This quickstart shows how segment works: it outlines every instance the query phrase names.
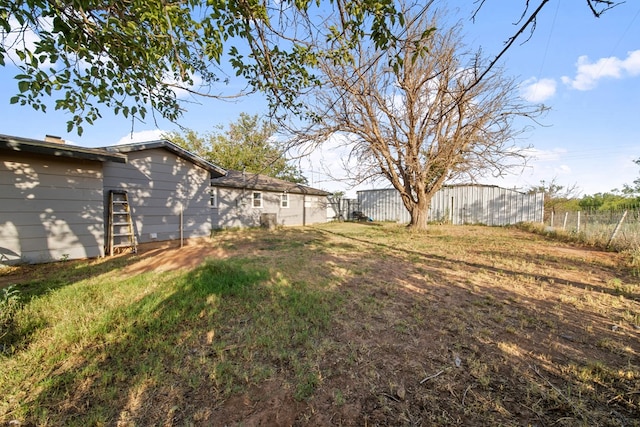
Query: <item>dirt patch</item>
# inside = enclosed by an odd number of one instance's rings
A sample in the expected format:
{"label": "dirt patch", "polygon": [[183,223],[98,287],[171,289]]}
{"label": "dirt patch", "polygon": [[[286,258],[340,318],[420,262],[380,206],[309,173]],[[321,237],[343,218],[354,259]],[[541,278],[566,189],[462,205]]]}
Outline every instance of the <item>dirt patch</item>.
{"label": "dirt patch", "polygon": [[[313,262],[329,266],[325,274],[347,271],[338,288],[345,297],[346,309],[336,316],[330,332],[331,341],[317,367],[323,378],[306,408],[291,425],[596,425],[638,425],[633,412],[639,409],[640,363],[639,333],[640,285],[620,254],[550,242],[521,231],[461,227],[444,231],[452,246],[421,247],[369,237],[370,243],[340,235],[331,237],[332,245],[350,247],[338,255],[333,251],[314,253]],[[227,256],[256,251],[256,242],[237,241]],[[224,404],[225,411],[250,413],[232,400]],[[628,399],[625,404],[620,398],[624,394]],[[418,239],[430,240],[429,234]]]}
{"label": "dirt patch", "polygon": [[219,248],[212,247],[210,239],[191,239],[182,246],[175,242],[163,242],[151,243],[139,245],[137,257],[139,260],[133,262],[122,270],[122,275],[131,276],[151,271],[158,272],[172,271],[182,269],[192,269],[201,264],[206,258],[220,258],[224,256],[224,252]]}
{"label": "dirt patch", "polygon": [[[202,263],[206,258],[223,256],[222,250],[212,247],[210,239],[186,239],[182,248],[178,241],[166,241],[147,243],[138,245],[136,254],[126,250],[113,256],[86,260],[74,260],[52,263],[31,265],[7,266],[0,268],[0,288],[14,284],[18,284],[36,280],[42,280],[59,275],[67,271],[73,271],[83,267],[97,268],[103,266],[105,271],[115,268],[121,268],[121,273],[127,276],[131,276],[151,271],[160,272],[182,269],[193,269]],[[82,279],[81,275],[74,274],[74,279]]]}
{"label": "dirt patch", "polygon": [[254,386],[242,394],[234,396],[227,400],[219,410],[213,412],[214,416],[205,421],[213,423],[219,422],[228,425],[239,425],[249,427],[269,426],[280,427],[293,426],[306,406],[303,402],[296,401],[284,383],[275,381],[266,381],[258,386]]}

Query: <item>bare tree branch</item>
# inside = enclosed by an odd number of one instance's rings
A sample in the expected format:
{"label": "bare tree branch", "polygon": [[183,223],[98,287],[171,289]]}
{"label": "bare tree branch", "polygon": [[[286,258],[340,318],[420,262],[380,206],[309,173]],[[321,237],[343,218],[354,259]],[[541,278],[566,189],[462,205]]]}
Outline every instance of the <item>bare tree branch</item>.
{"label": "bare tree branch", "polygon": [[[549,0],[542,0],[532,13],[524,20],[530,7],[530,0],[525,0],[525,5],[522,14],[516,24],[522,23],[517,30],[516,33],[507,40],[504,47],[493,59],[484,70],[478,79],[479,81],[492,70],[505,53],[507,52],[519,37],[531,26],[529,36],[522,44],[529,40],[535,31],[537,24],[537,17]],[[586,0],[589,8],[594,16],[598,18],[607,11],[626,2],[622,1],[604,0]],[[475,22],[478,13],[485,4],[487,0],[476,0],[477,6],[472,15],[471,20]]]}

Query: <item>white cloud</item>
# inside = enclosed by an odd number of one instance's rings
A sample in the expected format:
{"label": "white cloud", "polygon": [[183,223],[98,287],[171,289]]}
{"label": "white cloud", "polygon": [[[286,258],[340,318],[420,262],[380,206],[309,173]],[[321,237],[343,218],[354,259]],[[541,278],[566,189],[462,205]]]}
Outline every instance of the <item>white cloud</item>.
{"label": "white cloud", "polygon": [[162,130],[156,129],[154,130],[148,130],[136,132],[128,134],[120,139],[116,144],[117,145],[129,144],[133,143],[155,141],[161,139],[162,135],[169,132]]}
{"label": "white cloud", "polygon": [[616,57],[601,58],[595,62],[591,62],[587,56],[580,56],[576,64],[577,70],[575,78],[564,76],[562,78],[563,83],[575,89],[583,91],[590,90],[596,87],[600,79],[608,77],[618,79],[640,75],[640,50],[636,50],[628,53],[627,59],[620,59]]}
{"label": "white cloud", "polygon": [[[23,63],[16,53],[16,50],[27,50],[33,52],[35,51],[36,45],[40,38],[29,26],[20,24],[15,18],[10,18],[9,23],[11,31],[7,33],[3,30],[0,30],[0,43],[5,50],[10,61],[17,64]],[[39,18],[38,23],[43,31],[51,31],[52,27],[52,19],[48,18]],[[46,60],[45,63],[39,64],[39,68],[48,68],[54,65]]]}
{"label": "white cloud", "polygon": [[523,191],[539,185],[543,181],[548,181],[554,178],[558,178],[563,185],[571,184],[576,172],[566,162],[567,149],[562,148],[542,149],[532,148],[527,148],[523,152],[529,159],[525,168],[518,170],[515,169],[505,176],[494,178],[488,177],[480,181],[483,184],[491,184],[500,186],[506,188],[514,188]]}
{"label": "white cloud", "polygon": [[545,101],[555,95],[556,91],[556,81],[553,79],[543,79],[539,80],[533,77],[521,83],[520,90],[521,97],[527,101],[536,103]]}
{"label": "white cloud", "polygon": [[572,171],[571,167],[565,164],[563,164],[556,166],[554,169],[556,175],[569,175],[573,172]]}
{"label": "white cloud", "polygon": [[624,62],[624,67],[626,72],[631,76],[635,76],[640,75],[640,50],[636,50],[628,53],[628,57]]}
{"label": "white cloud", "polygon": [[563,148],[556,148],[549,150],[542,150],[534,148],[528,148],[523,150],[525,155],[529,157],[533,160],[539,162],[551,162],[558,161],[561,157],[563,155],[567,153],[567,150]]}
{"label": "white cloud", "polygon": [[176,98],[181,99],[185,99],[193,96],[193,91],[197,92],[202,85],[203,81],[202,77],[198,75],[194,75],[190,77],[192,78],[193,84],[187,85],[169,76],[166,77],[164,83],[165,83],[171,86],[171,88],[175,94]]}
{"label": "white cloud", "polygon": [[308,147],[304,150],[294,150],[291,154],[295,156],[302,156],[298,161],[304,176],[309,179],[309,185],[332,192],[343,191],[347,197],[356,198],[356,191],[374,188],[381,188],[387,186],[386,182],[375,183],[368,180],[354,187],[352,178],[358,169],[359,165],[356,159],[349,156],[351,149],[352,137],[344,134],[334,134],[323,143],[316,147]]}

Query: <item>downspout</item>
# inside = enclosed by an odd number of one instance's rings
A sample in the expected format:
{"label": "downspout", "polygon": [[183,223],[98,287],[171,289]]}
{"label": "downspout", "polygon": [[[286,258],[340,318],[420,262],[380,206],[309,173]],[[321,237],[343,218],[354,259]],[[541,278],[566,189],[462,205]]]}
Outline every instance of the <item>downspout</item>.
{"label": "downspout", "polygon": [[303,226],[306,226],[306,194],[303,193]]}
{"label": "downspout", "polygon": [[184,219],[183,206],[181,202],[180,205],[180,247],[182,248],[184,245]]}
{"label": "downspout", "polygon": [[[245,214],[245,208],[248,203],[249,203],[246,199],[246,167],[243,167],[242,172],[242,188],[239,207],[240,209],[240,213],[243,217]],[[243,222],[244,222],[242,219],[240,220],[241,226],[244,226]]]}

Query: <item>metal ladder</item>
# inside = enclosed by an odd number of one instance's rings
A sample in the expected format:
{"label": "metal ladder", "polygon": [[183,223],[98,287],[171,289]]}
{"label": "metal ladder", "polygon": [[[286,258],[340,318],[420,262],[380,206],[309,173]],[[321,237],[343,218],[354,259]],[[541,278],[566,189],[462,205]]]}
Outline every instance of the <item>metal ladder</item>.
{"label": "metal ladder", "polygon": [[131,248],[132,253],[137,253],[137,245],[130,206],[128,199],[128,195],[127,191],[121,190],[110,190],[109,197],[109,242],[107,250],[107,255],[114,255],[118,249]]}

